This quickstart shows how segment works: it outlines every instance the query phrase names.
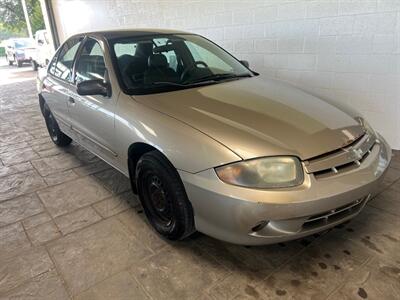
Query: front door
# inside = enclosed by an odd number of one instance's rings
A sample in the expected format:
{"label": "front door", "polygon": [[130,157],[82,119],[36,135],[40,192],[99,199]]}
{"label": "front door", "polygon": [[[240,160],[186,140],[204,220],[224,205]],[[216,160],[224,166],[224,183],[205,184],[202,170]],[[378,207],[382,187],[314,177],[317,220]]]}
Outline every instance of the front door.
{"label": "front door", "polygon": [[[72,129],[78,137],[78,142],[112,165],[116,166],[117,158],[117,154],[114,148],[115,143],[114,120],[114,111],[118,95],[111,93],[111,97],[98,95],[86,96],[81,96],[77,94],[75,89],[68,101],[68,108],[70,113]],[[88,80],[108,80],[107,72],[108,66],[105,61],[104,52],[104,42],[88,37],[84,42],[76,60],[75,67],[75,84]]]}

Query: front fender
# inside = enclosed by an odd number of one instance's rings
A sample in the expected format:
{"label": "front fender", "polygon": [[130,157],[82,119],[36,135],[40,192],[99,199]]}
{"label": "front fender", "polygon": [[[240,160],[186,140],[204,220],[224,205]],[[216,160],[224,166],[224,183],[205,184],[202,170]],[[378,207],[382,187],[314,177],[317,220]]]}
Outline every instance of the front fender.
{"label": "front fender", "polygon": [[[129,145],[139,142],[149,144],[164,154],[177,169],[192,173],[195,173],[210,168],[241,160],[241,158],[219,142],[201,132],[178,120],[140,104],[131,97],[121,93],[120,97],[117,104],[115,118],[115,128],[117,136],[117,148],[122,166],[126,165]],[[127,173],[127,169],[123,170]]]}

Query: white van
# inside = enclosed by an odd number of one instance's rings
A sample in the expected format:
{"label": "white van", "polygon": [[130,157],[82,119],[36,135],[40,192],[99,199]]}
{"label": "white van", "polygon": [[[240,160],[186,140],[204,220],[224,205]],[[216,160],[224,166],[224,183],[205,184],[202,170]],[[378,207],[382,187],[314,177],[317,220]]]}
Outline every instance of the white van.
{"label": "white van", "polygon": [[37,46],[37,50],[36,55],[32,60],[32,67],[35,71],[39,66],[41,67],[46,66],[49,62],[55,51],[53,46],[49,38],[48,33],[46,30],[38,30],[35,34],[35,41]]}

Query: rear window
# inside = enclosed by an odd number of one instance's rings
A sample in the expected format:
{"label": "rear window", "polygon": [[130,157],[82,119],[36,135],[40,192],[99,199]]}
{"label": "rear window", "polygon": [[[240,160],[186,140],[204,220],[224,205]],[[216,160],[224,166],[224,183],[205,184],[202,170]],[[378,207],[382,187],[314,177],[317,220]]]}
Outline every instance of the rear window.
{"label": "rear window", "polygon": [[14,41],[15,47],[16,48],[18,49],[31,47],[35,47],[35,44],[33,40],[27,39],[22,39],[20,40],[16,40]]}

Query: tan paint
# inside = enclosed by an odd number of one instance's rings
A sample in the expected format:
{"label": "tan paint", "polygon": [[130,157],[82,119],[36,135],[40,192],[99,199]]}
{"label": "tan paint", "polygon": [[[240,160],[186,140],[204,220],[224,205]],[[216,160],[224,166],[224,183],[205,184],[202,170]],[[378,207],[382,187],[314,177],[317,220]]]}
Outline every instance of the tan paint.
{"label": "tan paint", "polygon": [[256,157],[285,154],[298,156],[302,159],[307,159],[339,148],[353,140],[364,132],[361,126],[350,116],[331,105],[294,87],[278,81],[264,78],[255,77],[179,91],[134,97],[137,101],[158,111],[162,112],[186,123],[214,138],[226,146],[244,159],[248,159]]}

